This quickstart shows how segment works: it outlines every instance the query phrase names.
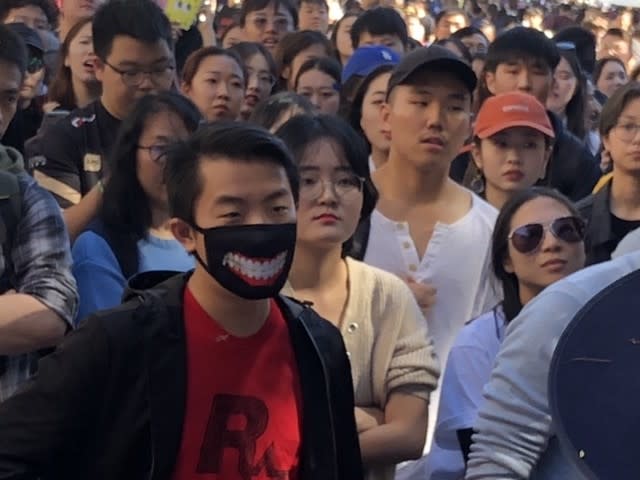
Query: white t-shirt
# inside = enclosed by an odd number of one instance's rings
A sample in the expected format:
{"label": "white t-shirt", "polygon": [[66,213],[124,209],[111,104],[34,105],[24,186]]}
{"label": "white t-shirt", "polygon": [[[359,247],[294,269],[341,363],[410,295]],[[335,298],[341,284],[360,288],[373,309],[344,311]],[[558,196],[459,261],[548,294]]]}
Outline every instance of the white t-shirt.
{"label": "white t-shirt", "polygon": [[[406,222],[395,222],[385,217],[377,210],[372,213],[370,234],[364,262],[403,277],[411,276],[418,281],[430,282],[437,290],[436,303],[426,315],[429,331],[434,340],[435,349],[444,370],[444,362],[457,335],[467,321],[493,308],[499,301],[494,279],[490,272],[490,261],[489,248],[493,229],[497,215],[497,209],[470,192],[472,196],[472,205],[468,213],[457,221],[449,225],[437,223],[426,250],[420,259]],[[401,466],[396,475],[396,480],[424,480],[424,459]],[[429,425],[424,453],[429,453],[439,402],[439,388],[431,394],[429,410]]]}
{"label": "white t-shirt", "polygon": [[497,307],[491,311],[484,314],[470,322],[462,329],[450,351],[446,370],[441,382],[441,398],[432,447],[429,457],[429,470],[427,478],[434,480],[460,480],[464,478],[465,465],[457,436],[457,430],[472,428],[477,417],[477,412],[483,401],[483,387],[489,381],[494,363],[504,336],[505,319],[502,307]]}

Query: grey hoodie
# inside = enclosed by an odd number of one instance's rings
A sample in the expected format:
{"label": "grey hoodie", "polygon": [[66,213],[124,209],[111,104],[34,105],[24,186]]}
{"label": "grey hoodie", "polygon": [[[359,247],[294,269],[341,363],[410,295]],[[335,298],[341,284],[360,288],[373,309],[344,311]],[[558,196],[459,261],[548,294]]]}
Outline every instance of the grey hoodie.
{"label": "grey hoodie", "polygon": [[553,284],[528,303],[508,327],[489,382],[484,389],[485,402],[479,412],[466,476],[468,480],[492,479],[580,480],[584,478],[573,466],[560,446],[555,434],[548,398],[548,380],[551,361],[556,345],[565,328],[583,306],[600,291],[622,277],[640,268],[640,251],[587,268]]}

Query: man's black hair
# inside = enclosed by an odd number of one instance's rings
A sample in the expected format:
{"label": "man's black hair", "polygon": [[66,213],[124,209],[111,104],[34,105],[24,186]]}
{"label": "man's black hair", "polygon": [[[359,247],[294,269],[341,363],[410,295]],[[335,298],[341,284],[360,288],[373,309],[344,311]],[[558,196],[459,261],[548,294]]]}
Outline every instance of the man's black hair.
{"label": "man's black hair", "polygon": [[50,0],[0,0],[0,22],[5,22],[11,10],[22,8],[29,6],[34,6],[40,8],[44,13],[51,28],[56,28],[58,23],[59,11],[55,3]]}
{"label": "man's black hair", "polygon": [[363,33],[368,33],[371,35],[395,35],[401,40],[402,44],[406,47],[408,43],[408,33],[406,24],[402,17],[395,9],[387,7],[376,7],[362,13],[354,23],[350,33],[353,49],[358,48],[360,42],[360,38]]}
{"label": "man's black hair", "polygon": [[287,148],[281,140],[262,128],[247,123],[233,122],[219,122],[202,127],[187,140],[175,143],[167,150],[166,159],[165,179],[167,187],[169,208],[172,216],[182,219],[192,225],[195,224],[194,213],[195,203],[202,193],[204,187],[200,172],[200,164],[204,161],[215,161],[216,158],[248,163],[268,163],[282,167],[286,174],[295,200],[297,203],[299,186],[297,168]]}
{"label": "man's black hair", "polygon": [[451,34],[450,38],[455,38],[459,40],[478,34],[485,38],[489,44],[488,39],[484,32],[478,28],[473,26],[469,26],[461,29]]}
{"label": "man's black hair", "polygon": [[560,55],[555,43],[542,32],[532,28],[522,27],[518,26],[508,30],[498,35],[494,42],[491,43],[488,49],[485,66],[485,71],[490,72],[494,72],[497,68],[499,64],[510,62],[514,60],[522,60],[531,59],[542,60],[549,68],[552,73],[560,61]]}
{"label": "man's black hair", "polygon": [[0,61],[10,65],[15,65],[19,70],[22,77],[24,77],[26,71],[28,54],[27,48],[24,42],[20,36],[8,27],[0,24]]}
{"label": "man's black hair", "polygon": [[585,28],[577,26],[570,26],[561,30],[555,35],[553,39],[556,43],[563,42],[569,42],[574,44],[576,49],[576,54],[583,70],[591,75],[594,69],[596,61],[596,47],[597,41],[595,35],[590,31]]}
{"label": "man's black hair", "polygon": [[103,62],[110,55],[114,40],[118,36],[126,36],[147,44],[154,44],[160,41],[165,41],[171,49],[173,44],[171,26],[169,20],[157,4],[151,0],[110,0],[99,8],[95,15],[92,23],[94,52]]}
{"label": "man's black hair", "polygon": [[245,0],[241,9],[239,22],[240,26],[244,27],[248,14],[252,12],[262,10],[273,4],[276,11],[283,5],[292,17],[294,30],[297,30],[298,26],[298,11],[296,6],[291,0]]}
{"label": "man's black hair", "polygon": [[315,5],[320,6],[324,6],[328,11],[329,7],[329,6],[326,0],[301,0],[299,1],[300,7],[301,7],[303,3]]}

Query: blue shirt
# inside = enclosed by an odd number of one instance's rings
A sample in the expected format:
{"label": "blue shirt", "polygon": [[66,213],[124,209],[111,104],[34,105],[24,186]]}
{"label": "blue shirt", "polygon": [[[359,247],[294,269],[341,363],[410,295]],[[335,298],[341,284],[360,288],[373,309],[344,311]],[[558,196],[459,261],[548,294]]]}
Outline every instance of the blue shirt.
{"label": "blue shirt", "polygon": [[[77,319],[81,320],[93,312],[114,307],[120,304],[127,280],[124,276],[115,255],[104,238],[93,232],[88,231],[81,234],[72,247],[73,265],[73,273],[77,281],[80,299]],[[139,272],[154,270],[168,270],[183,272],[194,268],[194,259],[184,249],[178,241],[171,239],[162,239],[152,236],[138,241],[139,261]]]}

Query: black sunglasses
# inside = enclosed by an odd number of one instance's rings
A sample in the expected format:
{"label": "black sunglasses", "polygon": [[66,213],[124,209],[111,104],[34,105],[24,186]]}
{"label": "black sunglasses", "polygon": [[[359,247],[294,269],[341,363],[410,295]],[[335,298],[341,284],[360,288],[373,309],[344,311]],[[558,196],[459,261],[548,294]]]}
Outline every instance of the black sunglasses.
{"label": "black sunglasses", "polygon": [[556,219],[548,225],[537,223],[528,224],[515,229],[508,237],[517,251],[524,254],[532,253],[538,248],[543,241],[545,230],[549,230],[556,238],[568,243],[577,243],[583,241],[585,236],[585,222],[580,218],[573,216],[569,216]]}
{"label": "black sunglasses", "polygon": [[44,68],[45,64],[44,65],[44,61],[41,57],[31,56],[33,57],[29,57],[27,65],[27,71],[29,74],[33,74],[38,72]]}

